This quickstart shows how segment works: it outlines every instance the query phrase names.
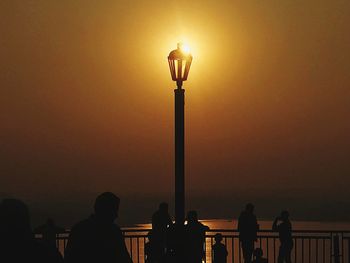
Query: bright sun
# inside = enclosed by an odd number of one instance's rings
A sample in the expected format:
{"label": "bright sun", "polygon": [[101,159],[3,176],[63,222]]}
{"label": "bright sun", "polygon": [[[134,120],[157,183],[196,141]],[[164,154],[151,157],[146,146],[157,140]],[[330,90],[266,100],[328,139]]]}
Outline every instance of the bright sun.
{"label": "bright sun", "polygon": [[183,53],[188,54],[189,54],[191,50],[190,51],[190,47],[186,44],[181,44],[180,48]]}

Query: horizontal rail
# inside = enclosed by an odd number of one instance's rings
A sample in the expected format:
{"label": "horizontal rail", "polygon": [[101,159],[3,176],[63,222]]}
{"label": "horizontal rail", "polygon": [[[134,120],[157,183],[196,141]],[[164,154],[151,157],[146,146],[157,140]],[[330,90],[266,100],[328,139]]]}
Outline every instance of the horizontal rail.
{"label": "horizontal rail", "polygon": [[[350,230],[310,230],[304,229],[306,230],[299,229],[291,231],[294,233],[322,233],[326,234],[337,233],[350,234]],[[123,232],[147,232],[151,230],[152,229],[146,228],[148,229],[142,228],[143,229],[137,228],[122,228],[123,230]],[[228,232],[233,232],[238,233],[238,230],[236,229],[210,229],[206,231],[209,232],[221,232],[219,233]],[[262,229],[257,232],[261,233],[271,233],[276,232],[269,229]],[[65,231],[68,232],[70,231]]]}

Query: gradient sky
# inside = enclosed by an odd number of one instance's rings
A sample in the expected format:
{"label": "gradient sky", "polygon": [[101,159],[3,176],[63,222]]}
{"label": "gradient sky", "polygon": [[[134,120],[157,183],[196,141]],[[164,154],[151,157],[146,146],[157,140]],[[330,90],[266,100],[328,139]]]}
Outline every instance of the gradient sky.
{"label": "gradient sky", "polygon": [[[203,199],[249,200],[255,202],[277,200],[282,196],[296,207],[302,209],[302,199],[313,200],[310,206],[323,207],[325,199],[333,210],[349,207],[350,157],[350,49],[350,0],[298,0],[198,1],[26,0],[0,0],[0,192],[2,196],[16,196],[36,202],[60,199],[68,196],[73,199],[107,190],[113,191],[122,196],[159,196],[170,201],[174,191],[173,92],[175,85],[171,80],[166,58],[179,40],[189,44],[194,58],[188,81],[184,85],[186,92],[186,183],[189,207],[197,208],[191,197]],[[230,216],[230,202],[222,203],[226,208],[224,215]],[[214,212],[208,208],[205,215],[215,217]],[[350,208],[342,216],[350,218]]]}

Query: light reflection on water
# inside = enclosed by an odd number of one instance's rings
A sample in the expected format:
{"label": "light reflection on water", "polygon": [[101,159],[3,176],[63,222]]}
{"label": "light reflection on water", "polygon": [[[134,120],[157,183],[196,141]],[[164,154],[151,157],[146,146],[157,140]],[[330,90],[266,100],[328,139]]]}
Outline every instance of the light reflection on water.
{"label": "light reflection on water", "polygon": [[[294,221],[291,218],[292,222],[293,230],[308,230],[306,231],[315,230],[330,230],[337,231],[346,230],[350,230],[350,222],[330,222],[324,221],[326,222],[316,221]],[[233,230],[237,229],[237,220],[217,219],[208,219],[199,221],[208,226],[211,229],[233,229]],[[258,220],[259,225],[261,230],[271,230],[272,226],[272,220]],[[150,229],[152,224],[148,223],[146,224],[137,224],[131,228],[144,229]]]}

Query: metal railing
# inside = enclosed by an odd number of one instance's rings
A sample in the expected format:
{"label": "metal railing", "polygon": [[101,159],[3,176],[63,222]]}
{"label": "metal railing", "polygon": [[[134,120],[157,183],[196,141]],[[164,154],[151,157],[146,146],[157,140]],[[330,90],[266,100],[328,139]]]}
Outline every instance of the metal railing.
{"label": "metal railing", "polygon": [[[292,253],[292,262],[299,263],[350,263],[350,231],[341,231],[295,230],[293,234],[294,245]],[[221,233],[223,238],[222,242],[226,247],[228,252],[227,263],[243,263],[243,255],[240,247],[238,230],[228,229],[213,229],[206,232],[205,253],[205,257],[203,261],[208,263],[212,262],[212,246],[214,243],[214,234]],[[134,263],[144,263],[144,248],[147,241],[147,234],[150,229],[123,229],[126,245],[132,258]],[[279,244],[278,233],[268,230],[262,230],[258,232],[258,238],[255,244],[256,248],[261,248],[264,253],[264,257],[267,258],[269,263],[276,263],[279,249]],[[64,249],[67,243],[69,232],[65,232],[57,235],[57,246],[61,253],[64,254]]]}

